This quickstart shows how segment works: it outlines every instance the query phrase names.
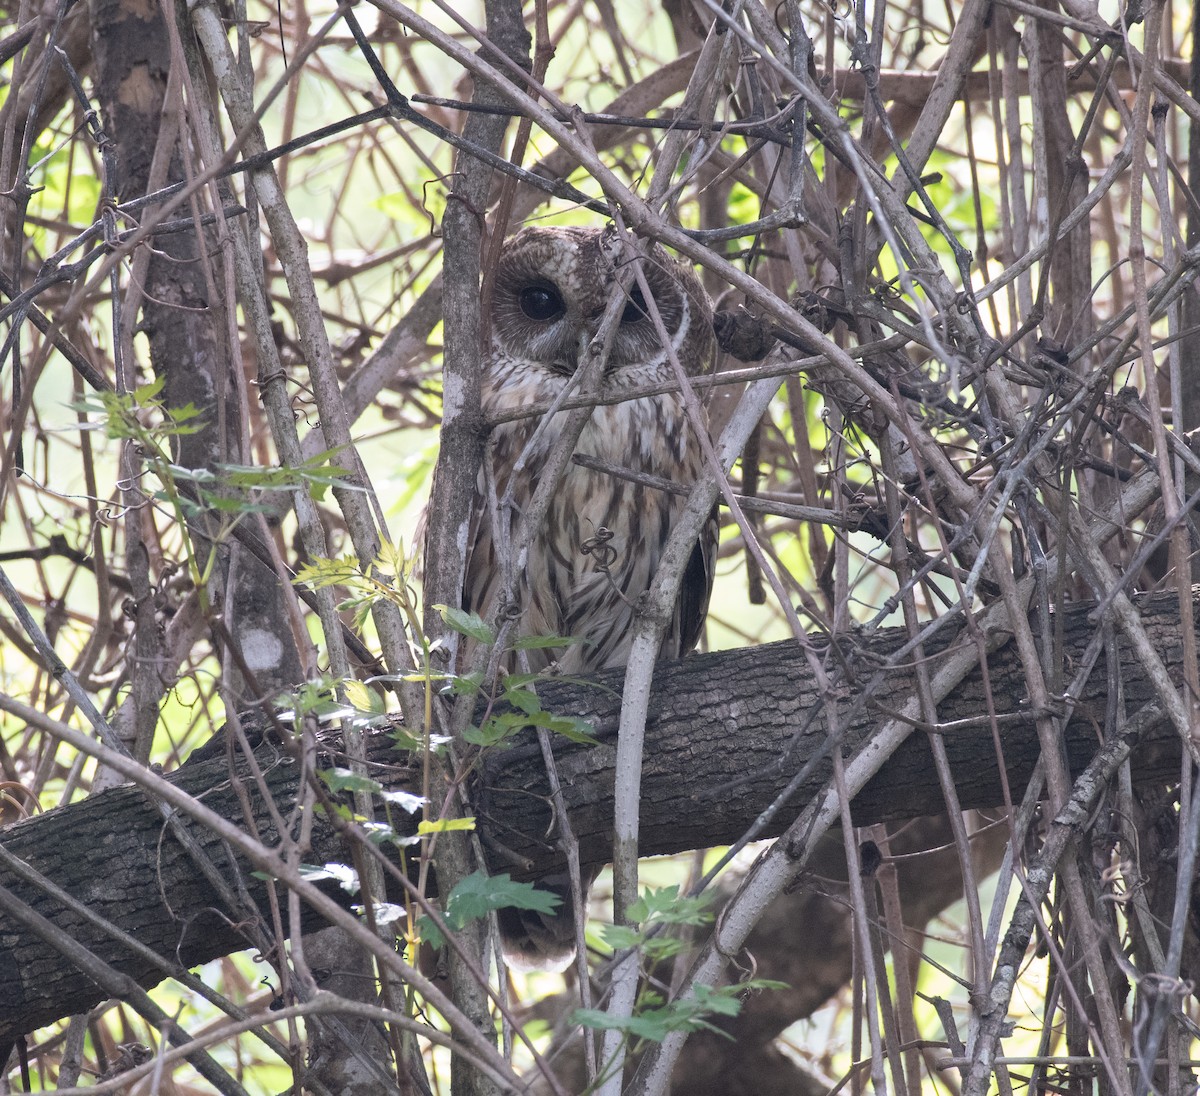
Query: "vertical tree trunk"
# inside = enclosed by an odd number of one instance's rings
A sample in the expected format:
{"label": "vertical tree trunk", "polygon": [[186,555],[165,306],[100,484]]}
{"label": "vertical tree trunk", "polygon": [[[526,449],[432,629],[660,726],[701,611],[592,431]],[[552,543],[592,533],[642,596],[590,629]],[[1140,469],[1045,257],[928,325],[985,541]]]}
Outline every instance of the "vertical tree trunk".
{"label": "vertical tree trunk", "polygon": [[[210,469],[247,460],[246,425],[228,340],[226,314],[235,305],[224,298],[215,231],[187,230],[156,237],[149,251],[135,251],[122,335],[145,334],[155,374],[163,380],[163,400],[168,407],[195,406],[201,413],[202,430],[177,438],[174,458],[185,468]],[[137,0],[92,0],[91,9],[96,84],[106,135],[114,145],[112,190],[122,202],[186,178],[182,156],[187,145],[181,92],[168,93],[172,62],[170,40],[162,6]],[[277,580],[237,548],[218,543],[221,514],[197,512],[188,523],[202,557],[216,548],[218,557],[209,592],[214,610],[224,614],[226,626],[254,673],[258,685],[270,694],[304,679]],[[133,643],[133,720],[140,749],[147,751],[163,683],[156,672],[161,647],[147,562],[135,531],[128,547],[137,623]],[[221,658],[236,703],[253,700],[235,659]],[[200,193],[173,215],[186,216],[203,205]],[[175,667],[161,667],[168,677]],[[153,205],[142,215],[154,216]],[[131,313],[140,308],[141,320]]]}

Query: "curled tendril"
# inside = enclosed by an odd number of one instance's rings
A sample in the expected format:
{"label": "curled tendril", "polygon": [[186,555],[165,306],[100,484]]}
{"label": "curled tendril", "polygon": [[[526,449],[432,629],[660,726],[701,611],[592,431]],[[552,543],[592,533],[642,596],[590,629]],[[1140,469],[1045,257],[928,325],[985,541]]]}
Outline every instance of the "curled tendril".
{"label": "curled tendril", "polygon": [[607,575],[618,557],[618,552],[610,543],[614,535],[612,531],[606,527],[600,527],[594,536],[583,542],[580,547],[581,553],[594,557],[597,570]]}
{"label": "curled tendril", "polygon": [[583,554],[593,556],[596,570],[605,576],[614,592],[626,605],[636,609],[636,602],[629,598],[611,573],[611,569],[619,556],[617,549],[610,544],[614,535],[613,530],[600,526],[593,537],[589,538],[580,545],[580,550]]}

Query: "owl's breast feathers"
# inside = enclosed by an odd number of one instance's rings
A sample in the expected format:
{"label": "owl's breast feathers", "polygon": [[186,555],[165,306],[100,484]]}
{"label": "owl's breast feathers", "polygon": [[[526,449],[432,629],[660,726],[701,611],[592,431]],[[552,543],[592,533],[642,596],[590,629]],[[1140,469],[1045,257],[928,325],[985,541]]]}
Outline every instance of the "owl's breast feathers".
{"label": "owl's breast feathers", "polygon": [[[534,670],[556,661],[564,672],[581,672],[626,664],[638,600],[650,587],[669,534],[686,503],[686,494],[669,493],[604,472],[570,463],[560,482],[541,531],[531,545],[518,593],[522,610],[520,634],[574,636],[572,645],[529,652]],[[576,446],[576,452],[636,473],[649,473],[689,489],[699,476],[702,461],[701,450],[678,394],[665,394],[596,407]],[[533,418],[503,424],[494,431],[489,452],[498,497],[508,489],[515,460],[524,453],[523,468],[513,483],[513,530],[532,497],[544,459],[557,440],[568,415],[564,412],[529,446],[539,419]],[[659,657],[678,658],[692,649],[700,637],[711,587],[717,534],[715,514],[704,529],[685,574],[674,617],[664,637]],[[502,582],[481,478],[478,515],[464,601],[486,618]],[[514,375],[521,367],[508,362],[498,383],[485,383],[485,413],[490,415],[549,401],[562,378],[545,376],[544,386]]]}
{"label": "owl's breast feathers", "polygon": [[[640,598],[650,587],[669,536],[701,471],[702,445],[677,392],[597,405],[577,442],[576,451],[620,468],[664,478],[682,489],[682,493],[664,491],[576,464],[568,465],[515,584],[521,635],[575,637],[577,643],[528,653],[534,670],[554,662],[570,673],[626,664]],[[675,356],[691,376],[709,370],[714,351],[711,304],[695,272],[653,245],[642,255],[629,240],[610,230],[533,227],[510,239],[497,268],[491,305],[492,345],[483,380],[483,410],[489,417],[548,404],[571,383],[581,351],[593,344],[626,263],[641,261],[641,282],[624,281],[624,304],[608,343],[601,389],[607,399],[674,379],[670,358]],[[491,435],[486,473],[480,476],[464,586],[464,605],[488,619],[504,589],[505,562],[497,545],[509,545],[529,504],[548,456],[569,416],[563,411],[539,431],[538,415],[499,424]],[[717,529],[715,513],[698,540],[659,656],[674,659],[688,652],[699,638],[711,588]],[[494,516],[495,501],[511,489],[513,506]],[[496,537],[495,519],[511,526],[511,535]],[[643,284],[659,313],[652,322]],[[669,348],[659,338],[663,327],[669,334]],[[489,479],[496,495],[489,503]]]}

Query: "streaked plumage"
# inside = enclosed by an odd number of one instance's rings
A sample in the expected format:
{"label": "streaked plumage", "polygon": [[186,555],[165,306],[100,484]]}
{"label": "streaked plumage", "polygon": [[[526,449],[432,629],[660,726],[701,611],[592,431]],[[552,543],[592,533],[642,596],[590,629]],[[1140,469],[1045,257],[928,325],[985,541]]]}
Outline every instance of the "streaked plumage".
{"label": "streaked plumage", "polygon": [[[517,588],[518,635],[578,636],[582,643],[528,652],[533,670],[555,663],[563,672],[580,673],[626,664],[639,597],[648,589],[673,524],[687,498],[572,464],[559,484],[542,529],[533,542]],[[550,402],[571,381],[583,335],[594,336],[615,283],[617,265],[637,254],[631,242],[610,229],[526,228],[505,246],[494,283],[491,353],[483,379],[483,410],[488,416]],[[703,456],[678,392],[595,407],[574,451],[689,487],[698,478]],[[710,369],[715,348],[711,306],[695,273],[655,246],[642,268],[679,359],[691,375]],[[639,294],[633,288],[604,370],[604,395],[675,380],[672,367]],[[537,484],[539,472],[568,415],[563,411],[526,452],[539,420],[531,417],[496,426],[488,452],[497,495],[503,497],[523,453],[523,467],[512,489],[517,509],[526,507]],[[711,588],[717,531],[715,514],[696,545],[659,657],[670,659],[689,653],[700,637]],[[463,606],[488,619],[504,583],[482,474],[464,582]],[[557,918],[502,917],[507,947],[534,965],[550,965],[571,955],[572,917],[568,903]]]}
{"label": "streaked plumage", "polygon": [[[521,635],[576,635],[584,641],[564,648],[530,652],[536,670],[555,660],[565,673],[625,665],[637,599],[649,586],[671,527],[686,499],[571,464],[559,486],[541,533],[532,546],[519,593]],[[485,415],[547,403],[567,384],[575,370],[581,331],[595,332],[615,278],[615,262],[632,252],[614,231],[530,227],[511,239],[500,262],[492,305],[492,353],[482,382]],[[703,458],[678,394],[665,394],[596,407],[575,451],[690,487],[697,477]],[[709,301],[695,274],[655,248],[644,272],[681,362],[692,375],[710,369],[714,347]],[[670,363],[649,319],[633,300],[627,306],[603,376],[604,395],[674,379]],[[676,614],[660,650],[661,658],[679,658],[699,641],[711,585],[716,534],[715,521],[706,530],[686,575]],[[487,617],[503,582],[482,484],[466,569],[464,606]],[[539,420],[532,418],[499,425],[492,434],[491,459],[497,494],[502,496]],[[540,436],[513,491],[518,508],[529,503],[544,457],[559,435],[553,427]],[[557,293],[562,311],[547,322],[527,316],[530,290]],[[602,529],[612,532],[604,553],[593,550]],[[605,554],[613,559],[606,572],[598,566]]]}

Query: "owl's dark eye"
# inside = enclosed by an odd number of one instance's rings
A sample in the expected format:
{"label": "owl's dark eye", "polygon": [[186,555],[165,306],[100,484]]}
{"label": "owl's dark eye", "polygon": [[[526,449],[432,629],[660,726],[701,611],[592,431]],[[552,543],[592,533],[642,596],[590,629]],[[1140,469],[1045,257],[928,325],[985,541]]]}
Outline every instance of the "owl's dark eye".
{"label": "owl's dark eye", "polygon": [[622,313],[620,320],[621,324],[630,324],[638,322],[647,317],[648,311],[640,287],[634,286],[629,295],[629,300]]}
{"label": "owl's dark eye", "polygon": [[553,286],[542,284],[535,284],[526,287],[519,292],[519,305],[524,315],[532,320],[540,322],[551,322],[565,313],[565,305],[561,295]]}

